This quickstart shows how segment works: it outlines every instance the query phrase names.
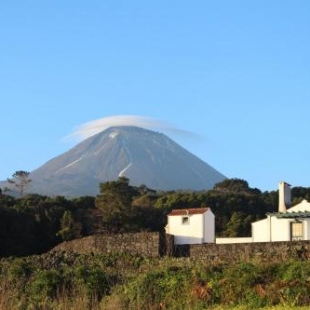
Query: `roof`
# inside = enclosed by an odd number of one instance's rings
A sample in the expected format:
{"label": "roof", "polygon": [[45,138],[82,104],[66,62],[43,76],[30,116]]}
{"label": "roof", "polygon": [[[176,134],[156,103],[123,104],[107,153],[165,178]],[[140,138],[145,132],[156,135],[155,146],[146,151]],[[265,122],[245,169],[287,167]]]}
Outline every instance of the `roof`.
{"label": "roof", "polygon": [[308,211],[294,211],[292,212],[281,212],[267,213],[267,215],[272,216],[276,216],[276,217],[281,219],[282,218],[288,218],[286,219],[293,218],[310,218],[310,212]]}
{"label": "roof", "polygon": [[190,208],[186,209],[175,209],[171,211],[168,215],[169,216],[184,216],[188,215],[203,214],[209,210],[209,208]]}

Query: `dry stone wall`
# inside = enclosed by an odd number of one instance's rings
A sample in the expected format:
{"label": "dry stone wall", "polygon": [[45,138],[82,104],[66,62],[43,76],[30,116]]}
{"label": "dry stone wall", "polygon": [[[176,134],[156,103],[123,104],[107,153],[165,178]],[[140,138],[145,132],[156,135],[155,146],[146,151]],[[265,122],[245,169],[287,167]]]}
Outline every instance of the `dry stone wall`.
{"label": "dry stone wall", "polygon": [[267,243],[251,243],[229,244],[173,245],[173,235],[166,235],[156,232],[142,232],[138,233],[107,235],[102,234],[98,235],[90,236],[62,243],[55,247],[52,251],[70,251],[84,254],[89,253],[99,254],[125,252],[142,255],[148,257],[160,257],[164,255],[174,257],[188,257],[197,258],[212,262],[224,262],[231,263],[241,261],[264,261],[273,262],[286,261],[291,259],[306,260],[310,259],[310,241],[279,242]]}
{"label": "dry stone wall", "polygon": [[162,254],[160,249],[161,239],[161,234],[157,232],[142,232],[138,233],[116,234],[107,235],[101,234],[90,236],[62,243],[56,246],[53,250],[56,251],[70,251],[83,254],[92,253],[96,254],[101,253],[103,254],[108,253],[128,252],[134,254],[138,254],[149,257],[157,257]]}
{"label": "dry stone wall", "polygon": [[232,263],[242,261],[255,261],[278,262],[283,262],[291,259],[306,260],[310,259],[310,241],[295,241],[293,242],[251,243],[229,244],[213,244],[189,245],[175,246],[174,256],[183,257],[193,257],[211,261]]}

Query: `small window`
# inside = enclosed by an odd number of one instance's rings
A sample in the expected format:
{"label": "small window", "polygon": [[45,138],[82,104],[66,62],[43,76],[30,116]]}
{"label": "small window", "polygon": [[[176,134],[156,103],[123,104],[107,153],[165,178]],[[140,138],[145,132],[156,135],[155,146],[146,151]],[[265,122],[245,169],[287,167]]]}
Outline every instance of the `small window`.
{"label": "small window", "polygon": [[292,241],[302,240],[303,238],[303,228],[302,223],[298,222],[292,222],[291,225],[291,237]]}
{"label": "small window", "polygon": [[189,217],[188,216],[184,216],[183,218],[182,216],[182,224],[189,224]]}

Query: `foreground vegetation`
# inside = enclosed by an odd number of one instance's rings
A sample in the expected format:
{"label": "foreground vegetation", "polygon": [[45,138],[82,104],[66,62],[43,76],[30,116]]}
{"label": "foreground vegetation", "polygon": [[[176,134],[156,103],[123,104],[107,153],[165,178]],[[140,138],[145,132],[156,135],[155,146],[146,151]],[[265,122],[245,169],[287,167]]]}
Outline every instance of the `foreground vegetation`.
{"label": "foreground vegetation", "polygon": [[298,309],[297,307],[310,307],[310,261],[292,261],[280,264],[276,263],[260,263],[256,262],[228,265],[223,263],[217,264],[195,259],[175,258],[152,259],[126,253],[103,255],[84,255],[62,252],[52,252],[39,256],[32,256],[21,258],[3,258],[0,262],[0,309],[116,309],[192,309],[236,309],[240,310],[264,308],[275,309]]}

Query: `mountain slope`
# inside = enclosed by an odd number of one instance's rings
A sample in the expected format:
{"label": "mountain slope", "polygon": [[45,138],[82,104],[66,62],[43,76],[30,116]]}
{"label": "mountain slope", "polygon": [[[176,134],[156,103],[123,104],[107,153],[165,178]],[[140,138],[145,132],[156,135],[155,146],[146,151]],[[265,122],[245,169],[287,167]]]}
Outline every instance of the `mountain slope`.
{"label": "mountain slope", "polygon": [[128,126],[129,127],[112,127],[83,141],[68,151],[54,158],[32,172],[30,176],[32,180],[31,187],[29,191],[47,195],[59,195],[70,196],[95,195],[99,193],[99,183],[116,179],[120,176],[125,176],[130,179],[130,184],[139,186],[143,184],[153,189],[162,190],[184,189],[199,190],[212,188],[214,184],[223,180],[226,177],[163,134],[140,128]]}

